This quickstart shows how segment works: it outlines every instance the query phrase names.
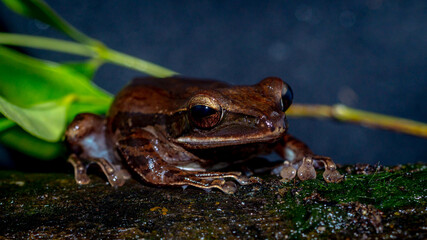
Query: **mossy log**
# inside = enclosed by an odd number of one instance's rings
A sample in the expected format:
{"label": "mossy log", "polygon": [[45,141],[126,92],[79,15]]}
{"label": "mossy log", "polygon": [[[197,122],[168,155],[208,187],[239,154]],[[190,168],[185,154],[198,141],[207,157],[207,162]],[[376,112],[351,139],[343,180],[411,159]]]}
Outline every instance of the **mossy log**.
{"label": "mossy log", "polygon": [[415,164],[387,168],[365,165],[348,166],[340,169],[345,175],[345,181],[337,184],[327,184],[320,178],[302,182],[298,180],[286,183],[280,181],[278,177],[262,175],[263,183],[249,186],[240,186],[236,194],[228,195],[216,190],[206,191],[190,187],[186,188],[160,188],[147,185],[135,180],[128,181],[123,187],[115,188],[110,187],[103,178],[92,175],[92,182],[84,186],[77,185],[71,174],[40,174],[5,171],[0,171],[0,239],[18,238],[103,239],[150,238],[223,238],[227,239],[242,238],[329,238],[336,239],[373,238],[382,239],[399,238],[427,239],[427,164]]}

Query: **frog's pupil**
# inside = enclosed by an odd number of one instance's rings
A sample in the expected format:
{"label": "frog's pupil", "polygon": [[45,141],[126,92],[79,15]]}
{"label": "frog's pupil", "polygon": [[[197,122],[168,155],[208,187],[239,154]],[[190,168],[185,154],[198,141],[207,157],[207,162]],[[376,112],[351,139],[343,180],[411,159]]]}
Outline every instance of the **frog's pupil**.
{"label": "frog's pupil", "polygon": [[209,107],[204,105],[196,105],[191,108],[191,113],[193,118],[197,119],[201,119],[207,117],[216,113],[217,111],[212,108]]}

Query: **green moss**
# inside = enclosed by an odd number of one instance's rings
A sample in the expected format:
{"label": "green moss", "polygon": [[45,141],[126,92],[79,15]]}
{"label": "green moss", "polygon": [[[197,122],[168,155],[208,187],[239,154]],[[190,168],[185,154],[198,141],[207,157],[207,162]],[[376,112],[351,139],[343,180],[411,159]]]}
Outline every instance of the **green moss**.
{"label": "green moss", "polygon": [[382,233],[385,229],[381,220],[384,216],[392,215],[400,210],[409,208],[425,217],[425,211],[427,195],[427,169],[425,165],[418,164],[400,167],[393,170],[382,170],[369,175],[351,175],[347,174],[344,182],[337,184],[328,184],[323,181],[320,176],[316,179],[303,182],[293,182],[283,183],[278,191],[281,196],[280,201],[271,205],[270,208],[275,211],[280,212],[283,220],[287,220],[291,228],[289,235],[293,237],[309,236],[313,237],[333,234],[340,232]]}
{"label": "green moss", "polygon": [[412,206],[425,206],[427,198],[427,167],[424,165],[408,165],[402,167],[398,170],[394,171],[386,170],[367,175],[346,175],[344,182],[337,184],[327,184],[319,177],[315,180],[300,182],[296,186],[291,183],[285,183],[284,186],[291,189],[300,189],[296,197],[301,200],[311,195],[315,192],[320,194],[329,201],[339,203],[358,202],[362,202],[366,204],[371,204],[382,210],[386,210],[399,207]]}

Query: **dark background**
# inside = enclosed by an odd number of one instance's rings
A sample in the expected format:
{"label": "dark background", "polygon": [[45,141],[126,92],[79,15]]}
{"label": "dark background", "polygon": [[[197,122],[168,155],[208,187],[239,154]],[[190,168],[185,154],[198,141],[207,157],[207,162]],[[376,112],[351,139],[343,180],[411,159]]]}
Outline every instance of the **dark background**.
{"label": "dark background", "polygon": [[[338,1],[203,1],[68,0],[46,0],[48,4],[74,26],[90,36],[102,41],[112,48],[153,62],[188,76],[217,79],[237,84],[253,84],[268,76],[279,76],[293,87],[295,97],[294,102],[324,104],[343,103],[351,107],[427,122],[427,57],[427,1],[366,0]],[[290,119],[290,132],[307,143],[316,153],[331,156],[336,162],[344,164],[358,162],[389,165],[426,161],[427,151],[427,140],[387,131],[370,129],[355,125],[309,119]],[[6,31],[67,39],[44,24],[17,16],[0,3],[0,26]],[[141,73],[111,65],[104,65],[94,78],[96,83],[112,93],[117,93],[127,82]],[[75,60],[79,57],[51,52],[28,49],[29,53],[37,57],[54,60]],[[0,149],[1,159],[12,155],[4,149]]]}

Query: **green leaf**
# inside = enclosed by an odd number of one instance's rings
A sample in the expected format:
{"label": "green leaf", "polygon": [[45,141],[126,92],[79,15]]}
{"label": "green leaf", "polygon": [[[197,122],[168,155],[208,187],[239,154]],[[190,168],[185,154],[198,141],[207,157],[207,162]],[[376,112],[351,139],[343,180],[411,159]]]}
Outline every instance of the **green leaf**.
{"label": "green leaf", "polygon": [[67,122],[72,120],[76,114],[83,112],[105,113],[107,111],[112,99],[110,95],[98,88],[90,82],[90,79],[98,68],[102,63],[102,61],[94,59],[87,61],[77,62],[66,64],[60,64],[39,60],[22,54],[7,48],[0,46],[0,112],[33,135],[47,141],[59,141],[65,129]]}
{"label": "green leaf", "polygon": [[54,142],[60,140],[66,127],[66,114],[68,105],[71,103],[71,99],[67,98],[62,101],[48,102],[43,104],[35,105],[30,108],[22,108],[12,104],[0,97],[0,112],[9,119],[16,123],[28,132],[35,136],[47,141]]}
{"label": "green leaf", "polygon": [[[108,104],[111,102],[111,95],[107,93],[90,82],[89,74],[91,76],[98,66],[90,61],[79,63],[79,70],[75,70],[72,66],[63,65],[33,58],[17,52],[8,48],[0,46],[0,95],[8,101],[18,106],[29,107],[38,103],[47,102],[60,99],[67,95],[73,94],[78,97],[91,98],[94,102]],[[92,69],[86,71],[84,75],[82,69]],[[89,65],[84,67],[85,63]]]}
{"label": "green leaf", "polygon": [[71,122],[77,114],[85,112],[103,115],[105,115],[109,109],[109,108],[111,104],[110,103],[100,104],[89,103],[83,102],[85,101],[79,102],[77,99],[76,101],[72,103],[68,110],[67,117],[67,122]]}
{"label": "green leaf", "polygon": [[36,19],[45,23],[53,27],[69,36],[79,42],[85,43],[91,45],[99,45],[100,43],[92,39],[76,29],[62,18],[42,0],[2,0],[5,5],[17,13],[30,18]]}
{"label": "green leaf", "polygon": [[60,142],[54,143],[45,141],[31,135],[24,131],[20,127],[16,126],[2,132],[0,132],[0,142],[6,146],[21,152],[30,156],[45,160],[51,160],[56,158],[65,152],[64,144]]}
{"label": "green leaf", "polygon": [[77,72],[83,75],[88,79],[86,80],[92,80],[96,72],[100,66],[104,63],[101,59],[95,58],[86,61],[72,62],[68,62],[60,64],[65,67],[74,69]]}
{"label": "green leaf", "polygon": [[0,132],[1,132],[12,127],[16,125],[14,122],[6,118],[2,117],[1,119],[0,117]]}

